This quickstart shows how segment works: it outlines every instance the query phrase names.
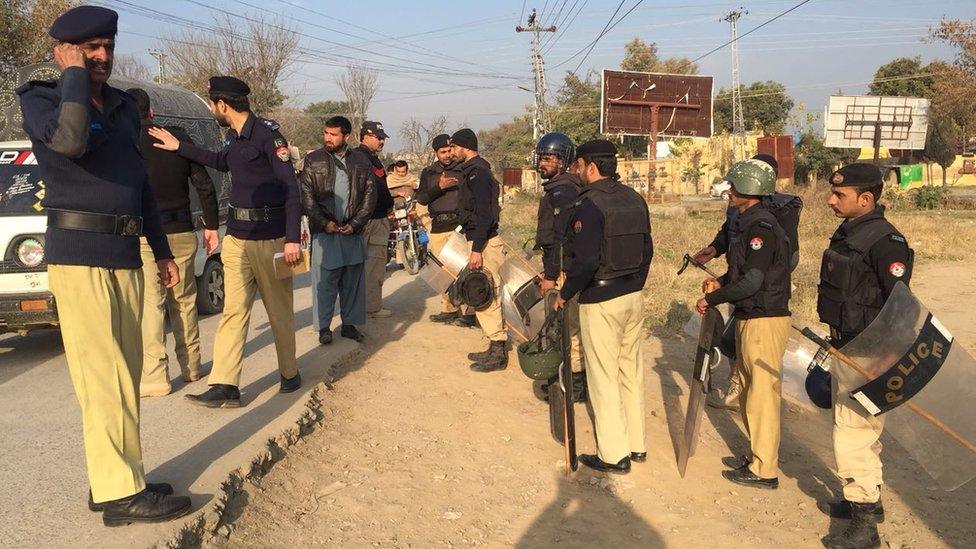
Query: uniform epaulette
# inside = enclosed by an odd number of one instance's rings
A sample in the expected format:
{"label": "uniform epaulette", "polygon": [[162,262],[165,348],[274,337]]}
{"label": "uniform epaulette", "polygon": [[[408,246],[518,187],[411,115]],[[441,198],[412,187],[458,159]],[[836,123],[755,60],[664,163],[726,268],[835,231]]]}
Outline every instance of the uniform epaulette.
{"label": "uniform epaulette", "polygon": [[15,93],[21,94],[33,87],[37,87],[56,88],[58,81],[53,79],[51,80],[31,80],[22,85],[15,90]]}
{"label": "uniform epaulette", "polygon": [[260,118],[259,120],[273,131],[279,130],[280,126],[277,122],[273,120]]}
{"label": "uniform epaulette", "polygon": [[762,228],[769,230],[773,230],[773,225],[767,221],[759,221],[758,225]]}
{"label": "uniform epaulette", "polygon": [[903,243],[907,243],[906,239],[903,236],[893,233],[888,236],[889,237],[891,241]]}

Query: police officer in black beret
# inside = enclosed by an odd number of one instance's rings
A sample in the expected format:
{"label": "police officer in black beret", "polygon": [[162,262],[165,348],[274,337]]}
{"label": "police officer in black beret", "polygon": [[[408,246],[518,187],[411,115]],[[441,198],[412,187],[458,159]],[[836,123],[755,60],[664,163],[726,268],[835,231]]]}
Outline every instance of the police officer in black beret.
{"label": "police officer in black beret", "polygon": [[210,389],[203,394],[186,396],[194,404],[213,408],[241,406],[239,386],[251,309],[258,289],[266,309],[274,338],[280,375],[279,392],[286,393],[296,391],[301,384],[296,357],[292,277],[277,277],[274,255],[282,252],[286,263],[296,265],[302,261],[300,245],[301,202],[299,189],[288,146],[275,121],[257,117],[250,110],[247,84],[232,76],[215,76],[209,80],[211,109],[218,123],[228,128],[226,147],[219,151],[208,151],[179,140],[164,128],[152,127],[148,133],[160,142],[154,145],[165,150],[173,151],[190,160],[231,174],[233,181],[226,234],[223,240],[221,258],[224,266],[225,304],[214,347],[214,365],[209,377]]}
{"label": "police officer in black beret", "polygon": [[[883,188],[881,172],[876,165],[855,162],[834,172],[830,178],[831,190],[828,204],[837,217],[844,219],[831,238],[822,260],[817,308],[820,320],[830,326],[832,345],[841,349],[867,327],[879,313],[898,282],[909,283],[912,274],[914,254],[903,235],[885,218],[885,207],[877,203]],[[834,517],[851,519],[849,526],[841,533],[823,538],[828,547],[852,549],[880,546],[877,523],[884,520],[884,512],[880,499],[882,482],[881,437],[885,415],[872,416],[851,399],[834,397],[834,446],[838,477],[842,478],[844,499],[837,502],[821,502],[820,508]],[[851,374],[845,369],[833,372],[833,395],[838,393],[837,377]]]}
{"label": "police officer in black beret", "polygon": [[146,484],[139,430],[139,388],[143,357],[140,324],[144,291],[139,236],[144,234],[159,272],[159,282],[170,288],[180,280],[139,151],[140,117],[134,98],[106,83],[112,72],[118,14],[110,9],[81,5],[62,14],[50,27],[50,34],[57,42],[53,57],[63,72],[58,80],[32,81],[18,89],[25,128],[47,188],[43,203],[48,215],[45,252],[50,287],[55,296],[67,362],[81,410],[90,488],[89,507],[94,511],[104,511],[103,522],[109,526],[170,520],[190,512],[190,498],[172,495],[170,484]]}
{"label": "police officer in black beret", "polygon": [[646,460],[644,405],[644,372],[641,348],[643,317],[642,290],[648,274],[653,253],[649,213],[646,202],[635,190],[619,181],[615,146],[607,140],[595,140],[582,144],[576,151],[576,171],[583,184],[571,224],[571,264],[555,305],[558,310],[578,295],[580,324],[590,403],[593,408],[598,451],[596,455],[580,455],[580,462],[594,470],[618,473],[629,473],[632,461]]}

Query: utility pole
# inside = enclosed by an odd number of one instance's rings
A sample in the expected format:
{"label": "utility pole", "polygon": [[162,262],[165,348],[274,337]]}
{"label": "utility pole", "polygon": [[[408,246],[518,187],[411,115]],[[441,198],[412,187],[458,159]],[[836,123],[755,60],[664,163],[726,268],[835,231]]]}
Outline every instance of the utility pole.
{"label": "utility pole", "polygon": [[744,118],[741,98],[741,85],[740,80],[737,35],[737,21],[744,15],[749,12],[740,6],[739,10],[731,10],[723,19],[731,24],[732,81],[733,140],[733,160],[744,160],[745,138]]}
{"label": "utility pole", "polygon": [[162,51],[158,49],[152,49],[147,52],[157,60],[157,74],[156,81],[161,84],[165,83],[165,77],[166,73],[165,68],[165,62],[167,55]]}
{"label": "utility pole", "polygon": [[533,116],[533,140],[537,141],[542,134],[546,133],[550,123],[546,103],[546,95],[547,91],[545,79],[544,62],[541,52],[540,33],[553,33],[557,31],[556,26],[540,27],[536,20],[537,14],[534,8],[528,19],[528,26],[524,27],[520,25],[515,27],[516,33],[529,32],[534,33],[532,44],[532,57],[535,81],[535,104]]}

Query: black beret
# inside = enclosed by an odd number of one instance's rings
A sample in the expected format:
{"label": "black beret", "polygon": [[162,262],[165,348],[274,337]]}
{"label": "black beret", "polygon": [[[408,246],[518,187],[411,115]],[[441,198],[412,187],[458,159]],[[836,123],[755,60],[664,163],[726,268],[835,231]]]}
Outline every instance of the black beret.
{"label": "black beret", "polygon": [[608,140],[598,139],[586,142],[578,147],[576,153],[576,158],[585,157],[616,156],[617,150],[614,144]]}
{"label": "black beret", "polygon": [[231,76],[214,76],[209,79],[209,94],[213,96],[218,94],[230,97],[237,97],[242,98],[247,96],[251,91],[248,85],[238,78]]}
{"label": "black beret", "polygon": [[451,143],[476,152],[478,151],[478,140],[474,131],[468,128],[462,128],[453,134],[450,139]]}
{"label": "black beret", "polygon": [[440,134],[433,138],[432,143],[432,147],[435,151],[441,148],[446,147],[450,145],[450,136],[446,134]]}
{"label": "black beret", "polygon": [[829,181],[834,186],[842,187],[846,186],[863,187],[870,187],[882,184],[882,180],[881,171],[877,165],[865,163],[854,163],[843,167],[832,174]]}
{"label": "black beret", "polygon": [[117,32],[118,13],[110,9],[98,6],[83,5],[70,9],[54,20],[49,30],[49,35],[57,41],[77,44],[92,38],[114,38]]}

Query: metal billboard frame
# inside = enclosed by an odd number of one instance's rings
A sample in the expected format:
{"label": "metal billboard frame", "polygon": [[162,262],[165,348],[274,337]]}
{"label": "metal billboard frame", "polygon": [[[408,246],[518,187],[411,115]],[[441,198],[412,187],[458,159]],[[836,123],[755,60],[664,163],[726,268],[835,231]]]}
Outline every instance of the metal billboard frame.
{"label": "metal billboard frame", "polygon": [[916,97],[831,95],[825,108],[824,119],[824,146],[839,148],[874,148],[876,161],[881,148],[919,150],[924,149],[926,138],[930,103],[928,99]]}

